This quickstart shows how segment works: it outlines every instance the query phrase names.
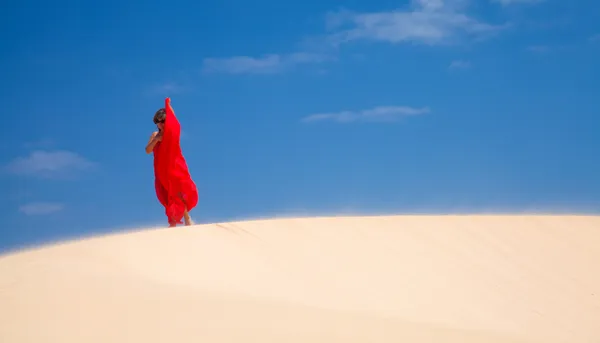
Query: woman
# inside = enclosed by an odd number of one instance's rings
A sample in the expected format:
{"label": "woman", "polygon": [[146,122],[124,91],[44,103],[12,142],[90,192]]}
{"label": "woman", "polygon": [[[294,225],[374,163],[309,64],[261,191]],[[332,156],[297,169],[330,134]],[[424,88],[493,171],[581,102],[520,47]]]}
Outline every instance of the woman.
{"label": "woman", "polygon": [[189,213],[198,203],[198,195],[196,186],[190,175],[185,159],[182,154],[180,144],[180,125],[170,105],[170,98],[166,98],[165,107],[158,110],[155,114],[153,120],[159,130],[153,132],[145,149],[147,154],[154,153],[155,190],[159,201],[165,208],[165,213],[168,219],[169,227],[174,227],[178,224],[182,224],[181,219],[184,218],[186,226],[193,225]]}

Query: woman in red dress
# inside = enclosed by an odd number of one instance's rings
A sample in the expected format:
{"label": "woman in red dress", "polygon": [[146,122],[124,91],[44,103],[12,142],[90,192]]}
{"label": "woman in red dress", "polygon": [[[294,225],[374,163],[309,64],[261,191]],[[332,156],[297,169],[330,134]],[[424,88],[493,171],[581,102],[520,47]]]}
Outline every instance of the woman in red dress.
{"label": "woman in red dress", "polygon": [[158,110],[155,114],[153,120],[159,130],[152,133],[145,150],[147,154],[153,153],[154,159],[155,188],[158,200],[165,207],[165,211],[170,227],[174,227],[178,224],[184,224],[180,219],[184,218],[186,226],[193,224],[188,213],[197,205],[198,199],[197,188],[189,172],[186,161],[181,151],[180,142],[180,125],[170,104],[170,98],[165,98],[165,107]]}

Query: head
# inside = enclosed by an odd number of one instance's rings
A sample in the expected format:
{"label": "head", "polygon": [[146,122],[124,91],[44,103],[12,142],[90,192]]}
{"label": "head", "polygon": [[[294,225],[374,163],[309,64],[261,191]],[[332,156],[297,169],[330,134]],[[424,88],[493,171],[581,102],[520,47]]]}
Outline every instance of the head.
{"label": "head", "polygon": [[160,108],[155,114],[153,118],[153,121],[157,126],[160,132],[164,127],[164,123],[166,118],[166,113],[164,108]]}

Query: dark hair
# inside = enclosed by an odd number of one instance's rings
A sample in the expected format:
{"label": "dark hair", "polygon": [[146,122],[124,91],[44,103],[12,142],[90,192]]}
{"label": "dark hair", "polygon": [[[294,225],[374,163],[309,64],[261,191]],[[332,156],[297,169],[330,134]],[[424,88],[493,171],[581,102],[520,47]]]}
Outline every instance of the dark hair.
{"label": "dark hair", "polygon": [[164,122],[166,118],[166,113],[164,108],[160,108],[155,114],[153,118],[153,122],[156,124],[160,122]]}

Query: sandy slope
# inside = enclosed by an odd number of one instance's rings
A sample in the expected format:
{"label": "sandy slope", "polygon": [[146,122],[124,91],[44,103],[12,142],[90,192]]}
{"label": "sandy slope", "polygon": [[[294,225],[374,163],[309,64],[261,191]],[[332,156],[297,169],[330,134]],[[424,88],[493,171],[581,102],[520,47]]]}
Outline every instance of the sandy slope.
{"label": "sandy slope", "polygon": [[147,342],[514,342],[600,342],[600,216],[390,216],[384,217],[324,218],[265,220],[144,231],[71,242],[0,257],[0,342]]}

